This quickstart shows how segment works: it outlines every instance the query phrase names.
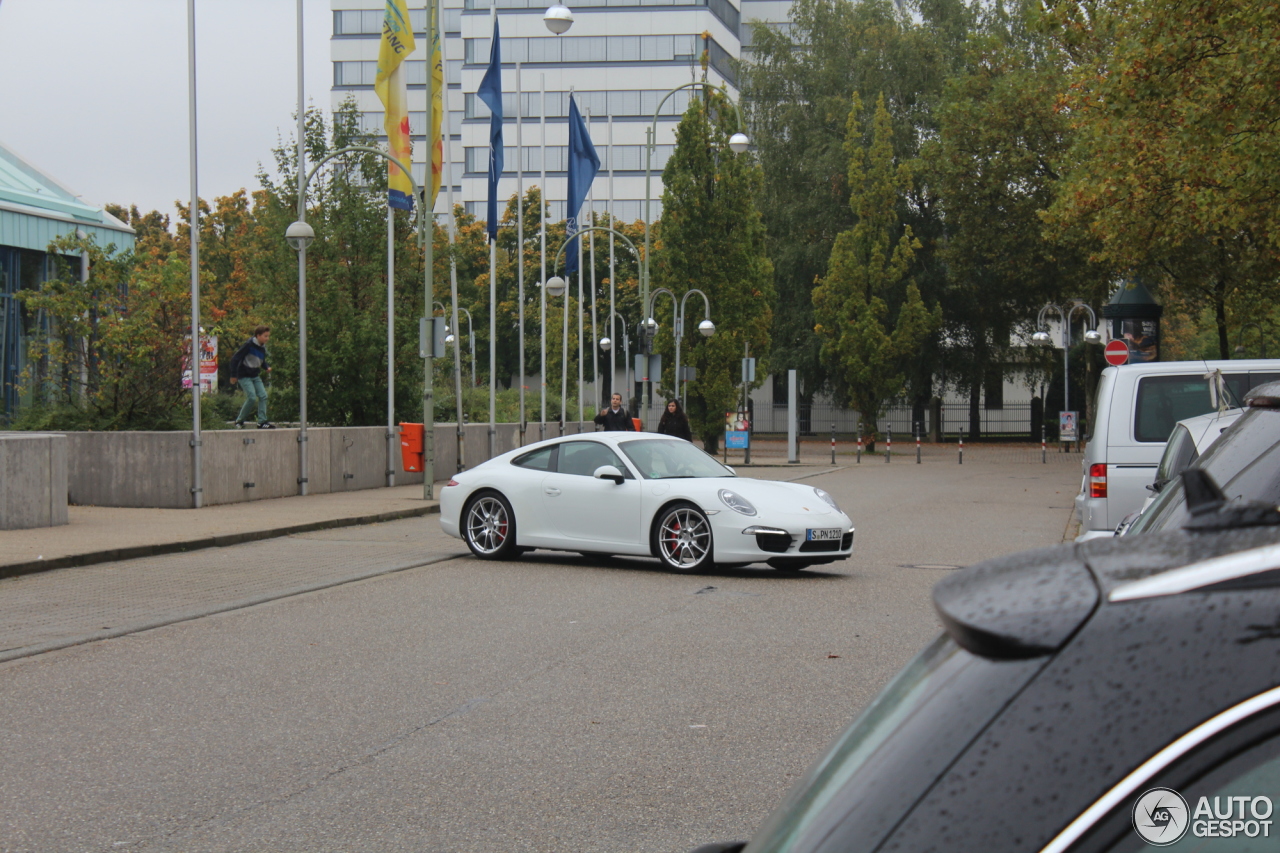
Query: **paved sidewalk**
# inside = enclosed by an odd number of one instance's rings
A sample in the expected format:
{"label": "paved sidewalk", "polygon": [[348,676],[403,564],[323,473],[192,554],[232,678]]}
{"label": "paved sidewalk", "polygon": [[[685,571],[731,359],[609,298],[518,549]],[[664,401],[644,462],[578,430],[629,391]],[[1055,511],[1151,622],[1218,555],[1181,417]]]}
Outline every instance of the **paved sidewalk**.
{"label": "paved sidewalk", "polygon": [[[361,525],[439,512],[438,500],[424,501],[422,484],[266,500],[190,509],[172,509],[69,506],[69,525],[0,532],[0,578],[48,570],[237,544],[322,529]],[[443,481],[434,487],[437,497]]]}

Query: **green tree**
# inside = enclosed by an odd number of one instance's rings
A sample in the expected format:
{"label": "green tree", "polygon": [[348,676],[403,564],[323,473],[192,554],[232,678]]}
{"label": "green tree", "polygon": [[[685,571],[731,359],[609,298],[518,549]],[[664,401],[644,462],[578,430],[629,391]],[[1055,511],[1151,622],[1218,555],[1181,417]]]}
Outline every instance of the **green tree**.
{"label": "green tree", "polygon": [[[41,312],[49,324],[50,335],[31,342],[31,371],[22,379],[32,393],[33,404],[21,411],[16,427],[32,429],[178,429],[190,427],[190,391],[183,388],[182,373],[188,345],[186,335],[189,325],[189,267],[177,253],[162,254],[157,247],[132,254],[98,246],[91,240],[69,236],[53,241],[49,251],[59,257],[59,274],[34,290],[20,291],[18,296],[30,310]],[[87,287],[80,282],[78,256],[82,252],[89,253],[90,273]]]}
{"label": "green tree", "polygon": [[[1043,355],[1014,345],[1015,336],[1045,303],[1080,296],[1096,303],[1105,297],[1106,272],[1088,262],[1085,251],[1075,244],[1054,244],[1045,236],[1042,212],[1051,205],[1060,176],[1057,169],[1071,140],[1067,117],[1056,109],[1066,78],[1065,58],[1041,32],[1038,2],[1022,0],[1008,6],[997,4],[983,14],[979,32],[970,39],[965,70],[949,79],[938,113],[939,135],[924,147],[922,176],[937,188],[945,215],[946,240],[939,254],[947,269],[947,283],[938,295],[945,316],[945,379],[969,395],[969,435],[980,435],[980,396],[985,387],[1002,381],[1006,368]],[[1060,361],[1049,359],[1050,369]]]}
{"label": "green tree", "polygon": [[1201,0],[1060,0],[1052,6],[1056,38],[1076,61],[1060,106],[1072,120],[1075,136],[1064,185],[1051,210],[1050,223],[1058,234],[1082,232],[1099,243],[1098,256],[1118,268],[1144,272],[1176,301],[1211,305],[1220,358],[1230,356],[1230,315],[1235,308],[1258,298],[1274,300],[1274,283],[1280,271],[1280,234],[1274,214],[1280,183],[1275,164],[1280,156],[1280,100],[1274,83],[1280,74],[1280,8],[1272,3],[1214,3]]}
{"label": "green tree", "polygon": [[[717,331],[711,338],[689,336],[682,344],[682,363],[695,367],[698,379],[688,387],[688,412],[694,433],[702,438],[706,449],[714,453],[724,429],[724,413],[733,409],[739,393],[740,361],[748,344],[754,356],[768,357],[774,298],[772,267],[766,253],[764,225],[756,204],[763,178],[761,169],[750,153],[732,153],[727,138],[736,130],[736,116],[720,94],[708,89],[705,99],[693,99],[678,126],[676,148],[663,171],[663,216],[654,251],[654,287],[666,287],[680,299],[693,286],[707,294]],[[674,388],[674,362],[664,366],[663,387]],[[660,351],[668,351],[669,330],[655,341]],[[696,295],[687,305],[691,313],[699,308]]]}
{"label": "green tree", "polygon": [[[915,250],[920,246],[909,227],[901,225],[895,206],[911,179],[908,168],[894,162],[890,118],[881,95],[873,114],[869,141],[864,138],[862,102],[855,92],[848,116],[845,148],[848,158],[848,178],[855,224],[836,238],[826,277],[812,291],[817,334],[822,341],[821,355],[831,368],[831,382],[837,401],[854,406],[874,437],[879,416],[888,402],[903,390],[909,361],[941,321],[940,310],[928,310],[910,273]],[[890,311],[890,302],[900,305],[894,318]]]}
{"label": "green tree", "polygon": [[[836,236],[853,225],[844,143],[848,105],[855,91],[883,93],[893,122],[894,153],[903,164],[916,158],[922,141],[937,134],[934,113],[945,79],[959,60],[974,15],[963,0],[921,0],[912,13],[887,0],[795,0],[786,26],[752,24],[752,58],[744,69],[744,102],[749,105],[752,139],[765,173],[762,202],[778,297],[773,330],[775,366],[797,368],[805,400],[830,379],[831,365],[819,357],[821,342],[815,333],[812,290],[825,273]],[[921,181],[906,188],[896,202],[900,219],[910,225],[923,246],[915,253],[913,273],[927,298],[941,289],[946,270],[935,256],[942,239],[941,213],[935,185]],[[927,345],[909,373],[917,397],[927,395],[934,354]]]}

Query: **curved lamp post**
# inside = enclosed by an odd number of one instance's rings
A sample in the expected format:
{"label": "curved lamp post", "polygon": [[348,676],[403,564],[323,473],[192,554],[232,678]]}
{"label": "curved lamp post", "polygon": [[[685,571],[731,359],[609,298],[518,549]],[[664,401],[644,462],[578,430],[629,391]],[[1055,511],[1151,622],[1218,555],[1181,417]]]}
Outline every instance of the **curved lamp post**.
{"label": "curved lamp post", "polygon": [[681,379],[681,346],[687,312],[687,300],[693,293],[699,295],[704,300],[704,319],[699,323],[698,330],[704,337],[711,337],[717,329],[710,318],[710,306],[709,299],[704,292],[696,288],[692,288],[677,301],[675,294],[667,288],[659,288],[652,293],[646,309],[647,318],[644,322],[644,330],[650,342],[660,326],[653,316],[657,298],[664,293],[673,299],[673,335],[675,346],[675,370],[676,394],[681,397],[681,406],[685,404],[685,397],[680,394],[686,388]]}
{"label": "curved lamp post", "polygon": [[1261,325],[1255,322],[1246,322],[1241,327],[1237,346],[1234,351],[1235,354],[1243,356],[1247,354],[1243,343],[1246,329],[1252,327],[1257,330],[1260,344],[1260,357],[1264,359],[1267,358],[1266,340]]}
{"label": "curved lamp post", "polygon": [[[621,321],[622,325],[622,340],[624,352],[624,385],[627,389],[627,397],[633,389],[630,381],[631,371],[629,346],[630,339],[625,319],[615,310],[611,309],[608,321],[609,334],[599,341],[600,348],[607,353],[613,350],[613,341],[611,337],[615,332],[614,320]],[[611,370],[609,389],[610,397],[615,392],[613,371]]]}
{"label": "curved lamp post", "polygon": [[[561,244],[553,259],[552,270],[558,273],[559,264],[567,247],[573,239],[587,233],[596,231],[610,233],[620,238],[630,248],[639,265],[643,261],[634,243],[624,234],[610,227],[593,225],[579,230]],[[565,408],[567,402],[567,313],[564,333],[562,381],[562,403],[561,420],[562,430],[565,417]],[[567,290],[567,282],[557,274],[545,282],[544,291],[547,296],[558,297]],[[545,364],[545,350],[546,340],[544,327],[542,335],[542,357]],[[580,410],[582,389],[578,388]],[[581,357],[581,339],[579,345],[579,357]],[[545,377],[543,383],[545,396]]]}
{"label": "curved lamp post", "polygon": [[687,383],[681,375],[681,344],[684,331],[684,325],[687,317],[686,304],[688,297],[695,293],[702,297],[704,304],[704,319],[698,326],[699,333],[705,337],[711,337],[715,332],[715,326],[710,317],[710,309],[709,300],[705,293],[699,289],[694,288],[687,291],[681,299],[679,312],[677,316],[673,330],[675,338],[676,372],[677,391],[681,399],[682,408],[687,407]]}
{"label": "curved lamp post", "polygon": [[1037,316],[1036,325],[1040,330],[1032,334],[1032,341],[1042,346],[1052,346],[1053,342],[1046,321],[1048,314],[1056,313],[1062,321],[1061,345],[1064,351],[1064,394],[1063,411],[1070,411],[1069,402],[1069,348],[1071,341],[1070,325],[1071,317],[1077,312],[1083,312],[1088,315],[1090,328],[1085,332],[1083,338],[1086,343],[1096,344],[1102,342],[1102,335],[1097,329],[1097,320],[1095,312],[1089,305],[1079,300],[1073,300],[1063,304],[1049,303],[1042,307]]}
{"label": "curved lamp post", "polygon": [[[745,126],[739,107],[730,97],[726,86],[713,84],[706,81],[694,81],[676,87],[667,92],[657,106],[650,127],[646,132],[645,207],[644,215],[645,231],[645,251],[641,279],[641,293],[642,305],[649,306],[650,269],[651,185],[652,160],[656,137],[656,125],[665,102],[674,94],[683,89],[700,86],[720,91],[734,108],[739,130],[730,137],[729,146],[734,153],[744,153],[749,147],[750,141],[744,131]],[[645,399],[646,416],[649,404],[648,395],[642,387],[642,395]],[[647,335],[642,343],[646,353],[651,336]]]}
{"label": "curved lamp post", "polygon": [[[299,398],[300,428],[298,437],[300,474],[298,478],[299,495],[307,495],[307,456],[306,291],[305,252],[315,236],[314,230],[306,221],[305,194],[311,180],[320,168],[332,159],[351,153],[362,152],[377,155],[398,166],[410,181],[414,196],[420,202],[417,206],[417,229],[420,242],[423,246],[430,237],[425,226],[431,217],[421,203],[422,195],[410,169],[397,159],[386,152],[370,146],[348,146],[320,158],[307,173],[299,188],[298,219],[286,228],[286,241],[298,253],[299,303]],[[432,355],[428,353],[425,367],[424,414],[428,422],[424,424],[424,490],[426,499],[432,498],[434,465]],[[387,471],[394,471],[394,425],[389,422],[386,436],[387,450]],[[432,265],[425,264],[426,300],[431,301]],[[389,347],[389,360],[394,357]],[[389,375],[389,395],[392,386]]]}

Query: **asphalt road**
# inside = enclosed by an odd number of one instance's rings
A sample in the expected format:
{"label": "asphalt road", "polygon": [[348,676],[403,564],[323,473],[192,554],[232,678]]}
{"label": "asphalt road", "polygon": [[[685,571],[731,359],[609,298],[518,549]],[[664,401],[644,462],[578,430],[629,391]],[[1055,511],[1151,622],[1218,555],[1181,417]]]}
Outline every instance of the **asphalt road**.
{"label": "asphalt road", "polygon": [[[27,619],[27,640],[79,629],[104,613],[127,611],[140,624],[170,624],[0,663],[0,851],[684,851],[704,842],[747,837],[819,751],[938,629],[928,590],[954,566],[1063,539],[1079,465],[988,461],[969,456],[964,464],[865,464],[807,478],[835,495],[858,525],[854,559],[818,570],[785,574],[759,567],[689,577],[660,572],[655,561],[618,559],[605,563],[543,552],[498,565],[459,556],[460,543],[442,536],[434,518],[317,533],[229,548],[0,581],[0,622]],[[201,617],[181,592],[195,586],[244,604],[243,590],[220,590],[218,577],[260,571],[259,603]],[[278,598],[321,575],[337,585]],[[802,473],[781,467],[763,473],[780,479]]]}

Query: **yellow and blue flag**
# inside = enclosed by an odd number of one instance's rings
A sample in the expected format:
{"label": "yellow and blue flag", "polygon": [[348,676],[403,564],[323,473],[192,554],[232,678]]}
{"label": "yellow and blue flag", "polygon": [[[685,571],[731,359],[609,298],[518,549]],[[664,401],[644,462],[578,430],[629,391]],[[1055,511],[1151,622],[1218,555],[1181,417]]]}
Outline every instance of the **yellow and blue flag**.
{"label": "yellow and blue flag", "polygon": [[438,2],[432,4],[430,14],[429,38],[431,43],[430,69],[432,93],[431,116],[431,143],[430,147],[431,167],[431,182],[426,208],[429,213],[433,209],[442,183],[443,163],[442,126],[444,81],[442,55],[439,6]]}
{"label": "yellow and blue flag", "polygon": [[[414,50],[416,45],[406,6],[406,0],[386,0],[382,35],[379,51],[375,90],[384,107],[390,155],[411,168],[412,149],[407,100],[407,88],[402,63]],[[389,206],[397,209],[413,210],[412,181],[395,163],[388,163]]]}

